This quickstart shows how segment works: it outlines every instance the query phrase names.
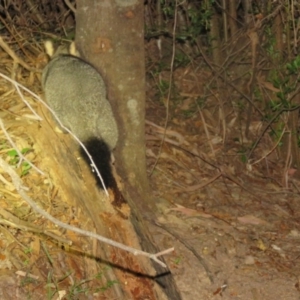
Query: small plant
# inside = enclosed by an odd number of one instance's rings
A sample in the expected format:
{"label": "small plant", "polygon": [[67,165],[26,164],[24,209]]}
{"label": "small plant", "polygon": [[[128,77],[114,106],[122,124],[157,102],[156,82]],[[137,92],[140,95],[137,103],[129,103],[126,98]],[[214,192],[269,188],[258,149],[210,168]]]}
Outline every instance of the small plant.
{"label": "small plant", "polygon": [[29,261],[30,263],[29,259],[27,259],[23,261],[24,266],[29,266]]}
{"label": "small plant", "polygon": [[107,281],[106,285],[98,288],[96,288],[95,292],[104,292],[112,287],[113,285],[118,284],[119,284],[119,282],[115,280],[110,280],[108,281]]}
{"label": "small plant", "polygon": [[21,286],[24,287],[27,285],[34,283],[37,283],[37,280],[29,276],[27,276],[23,278],[20,283]]}
{"label": "small plant", "polygon": [[[95,292],[104,292],[113,286],[113,285],[118,284],[119,284],[119,282],[115,280],[110,280],[108,281],[107,281],[106,285],[98,288],[96,288]],[[110,269],[110,267],[106,266],[108,267],[103,268],[103,271],[102,271],[97,274],[96,274],[95,278],[98,279],[102,279],[103,275],[104,277],[104,272]]]}
{"label": "small plant", "polygon": [[25,248],[24,251],[25,254],[30,254],[32,252],[32,248],[28,247],[29,248]]}
{"label": "small plant", "polygon": [[[17,167],[19,163],[20,159],[20,158],[17,151],[14,149],[9,151],[8,150],[7,155],[11,158],[9,162],[9,163],[14,166]],[[23,161],[20,167],[21,167],[21,177],[26,175],[28,174],[31,167],[29,163],[25,161]],[[23,148],[21,151],[22,154],[24,155],[30,151],[32,149],[28,148]]]}
{"label": "small plant", "polygon": [[[99,280],[103,278],[104,274],[110,267],[107,267],[93,277],[81,280],[77,282],[75,281],[68,289],[68,293],[66,294],[64,299],[68,299],[72,300],[74,299],[78,299],[80,294],[88,295],[100,292],[104,292],[111,288],[114,285],[119,283],[118,281],[112,280],[107,281],[105,285],[92,290],[90,287],[86,286],[87,283],[92,282],[94,279]],[[58,280],[53,278],[52,272],[49,272],[47,280],[47,299],[53,299],[54,295],[56,295],[59,290],[59,283],[63,281],[73,273],[71,272],[66,273],[63,277]],[[55,290],[52,288],[55,287]]]}
{"label": "small plant", "polygon": [[69,292],[66,298],[71,300],[73,299],[77,299],[76,295],[77,296],[79,294],[83,294],[87,295],[88,292],[90,292],[90,289],[86,287],[83,287],[82,285],[91,280],[83,280],[77,283],[76,282],[69,288]]}
{"label": "small plant", "polygon": [[180,256],[176,258],[173,260],[173,262],[175,265],[179,265],[181,263],[182,259],[182,257]]}
{"label": "small plant", "polygon": [[242,162],[243,163],[247,163],[247,150],[244,148],[242,149],[237,152],[240,156],[240,158]]}
{"label": "small plant", "polygon": [[278,70],[274,72],[272,72],[270,80],[275,88],[280,89],[276,94],[277,99],[273,99],[269,101],[268,106],[273,112],[277,112],[281,110],[288,110],[294,108],[295,106],[289,98],[289,97],[298,87],[300,79],[299,75],[300,65],[300,56],[298,56],[290,62],[283,66],[283,71]]}

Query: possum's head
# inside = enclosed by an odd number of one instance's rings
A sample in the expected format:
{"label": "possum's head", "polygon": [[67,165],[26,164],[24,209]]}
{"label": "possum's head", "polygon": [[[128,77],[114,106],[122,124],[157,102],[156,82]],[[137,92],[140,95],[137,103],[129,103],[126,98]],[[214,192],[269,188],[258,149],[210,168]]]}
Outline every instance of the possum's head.
{"label": "possum's head", "polygon": [[78,57],[80,57],[79,53],[76,48],[74,40],[70,45],[61,45],[56,48],[54,46],[53,42],[49,40],[46,40],[44,43],[45,50],[48,55],[51,59],[56,57],[60,55],[70,55]]}

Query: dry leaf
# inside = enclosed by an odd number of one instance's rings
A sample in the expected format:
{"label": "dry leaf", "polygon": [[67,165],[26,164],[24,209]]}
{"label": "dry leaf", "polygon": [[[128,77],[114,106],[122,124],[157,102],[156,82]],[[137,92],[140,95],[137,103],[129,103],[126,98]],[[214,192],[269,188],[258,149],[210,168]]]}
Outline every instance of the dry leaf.
{"label": "dry leaf", "polygon": [[180,205],[175,205],[178,207],[170,209],[170,211],[176,211],[180,212],[185,215],[188,216],[200,216],[206,218],[211,218],[212,216],[208,214],[192,209],[187,208]]}
{"label": "dry leaf", "polygon": [[268,224],[267,222],[252,215],[246,215],[242,217],[239,217],[237,218],[239,222],[246,224],[259,225],[264,225]]}

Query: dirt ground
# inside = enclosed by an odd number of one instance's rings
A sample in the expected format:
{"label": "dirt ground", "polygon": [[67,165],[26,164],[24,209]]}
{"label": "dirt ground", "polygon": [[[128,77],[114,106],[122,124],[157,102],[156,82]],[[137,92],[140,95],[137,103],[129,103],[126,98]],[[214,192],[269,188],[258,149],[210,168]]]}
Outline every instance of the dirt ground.
{"label": "dirt ground", "polygon": [[[238,125],[227,127],[226,143],[218,124],[218,117],[213,107],[202,109],[202,115],[196,112],[187,116],[183,111],[192,106],[193,102],[189,99],[177,105],[166,132],[165,142],[159,155],[159,159],[155,169],[150,178],[160,214],[158,218],[163,227],[152,226],[151,231],[158,245],[163,248],[174,246],[176,251],[166,258],[184,300],[197,299],[262,299],[266,300],[279,299],[300,299],[299,275],[300,271],[298,263],[300,246],[299,208],[299,172],[286,166],[271,149],[274,142],[267,138],[261,138],[261,145],[253,152],[253,157],[248,164],[242,162],[236,137],[238,133]],[[164,121],[162,117],[166,112],[157,108],[157,103],[149,102],[147,112],[147,152],[150,172],[159,152],[159,144],[154,137],[162,136]],[[179,93],[185,94],[194,94],[187,87],[191,81],[187,73],[179,78],[182,89]],[[250,124],[253,135],[261,124]]]}
{"label": "dirt ground", "polygon": [[[171,105],[171,114],[163,145],[160,149],[165,119],[165,105],[148,90],[147,103],[147,120],[146,124],[148,172],[153,193],[159,213],[157,217],[158,223],[149,228],[160,250],[175,247],[175,251],[165,258],[175,280],[183,300],[230,299],[264,300],[283,299],[300,299],[300,269],[298,261],[300,255],[299,192],[299,177],[291,167],[284,172],[286,166],[274,153],[267,155],[272,147],[272,141],[268,139],[262,141],[249,165],[244,163],[239,154],[239,145],[233,137],[240,135],[236,126],[227,127],[226,138],[218,126],[213,109],[203,109],[200,114],[189,99]],[[0,295],[0,299],[59,299],[57,294],[52,297],[54,289],[67,289],[66,299],[111,299],[101,297],[94,285],[85,288],[88,280],[84,281],[83,266],[88,263],[97,270],[88,258],[83,258],[56,245],[47,246],[25,229],[31,224],[37,227],[45,226],[45,220],[30,211],[7,181],[6,175],[1,172],[1,212]],[[29,110],[6,81],[2,79],[2,99],[0,115],[8,131],[21,149],[34,148],[24,124],[32,123]],[[75,210],[69,203],[51,202],[48,210],[58,218],[71,220],[75,224],[86,224],[84,214]],[[31,195],[47,194],[50,183],[36,175],[27,178],[24,173],[25,184],[32,189]],[[97,275],[101,282],[101,291],[107,290],[117,283],[112,280],[104,285],[101,276],[110,271],[105,265]],[[1,154],[7,161],[9,148],[3,130],[1,135],[2,147]],[[23,227],[14,227],[9,223],[15,215],[28,221]],[[32,150],[28,152],[28,159],[39,165],[39,159]],[[68,237],[77,245],[82,245],[82,239],[68,233]],[[57,188],[51,187],[51,199],[55,199]],[[75,270],[72,276],[66,275],[65,270]],[[45,279],[39,281],[36,274]],[[34,105],[34,100],[28,101]]]}

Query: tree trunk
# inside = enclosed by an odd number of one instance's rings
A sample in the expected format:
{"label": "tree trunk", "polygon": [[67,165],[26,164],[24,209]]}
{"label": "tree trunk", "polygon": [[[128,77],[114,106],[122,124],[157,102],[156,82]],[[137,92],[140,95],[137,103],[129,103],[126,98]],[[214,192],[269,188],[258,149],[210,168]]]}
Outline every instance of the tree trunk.
{"label": "tree trunk", "polygon": [[[96,67],[103,77],[108,91],[108,98],[111,103],[119,127],[119,140],[115,152],[116,160],[115,164],[118,172],[124,182],[124,187],[123,193],[131,208],[131,219],[139,238],[143,250],[154,253],[159,251],[152,242],[145,219],[153,219],[152,213],[155,209],[150,193],[146,171],[144,126],[145,116],[145,77],[144,54],[144,27],[143,2],[138,0],[118,1],[106,1],[78,0],[76,16],[76,44],[82,57]],[[172,299],[181,299],[170,274],[160,277],[166,293]],[[168,271],[154,263],[156,274]],[[140,265],[141,273],[146,274],[149,269],[149,265]],[[127,265],[126,269],[131,270],[131,265]],[[120,233],[119,238],[122,243],[122,237]],[[135,263],[140,263],[137,258]]]}
{"label": "tree trunk", "polygon": [[230,30],[231,38],[235,36],[238,30],[237,21],[237,13],[236,8],[237,10],[236,0],[230,0],[228,3],[229,11],[228,22]]}
{"label": "tree trunk", "polygon": [[212,16],[210,22],[210,35],[212,50],[213,61],[215,65],[220,66],[222,62],[221,55],[221,51],[220,47],[221,43],[220,40],[219,21],[219,17],[213,5],[211,6],[212,12]]}

